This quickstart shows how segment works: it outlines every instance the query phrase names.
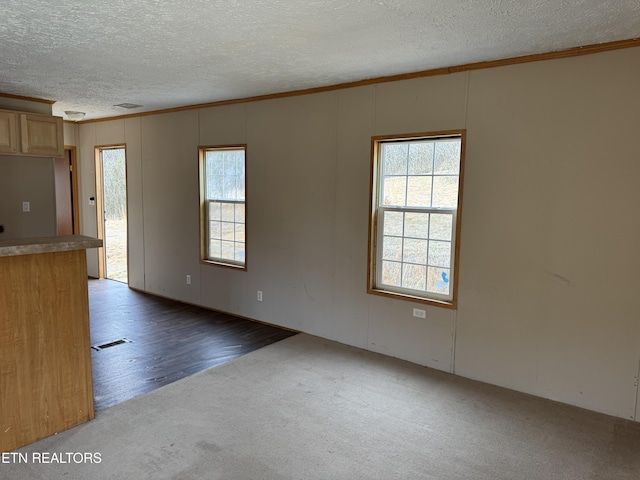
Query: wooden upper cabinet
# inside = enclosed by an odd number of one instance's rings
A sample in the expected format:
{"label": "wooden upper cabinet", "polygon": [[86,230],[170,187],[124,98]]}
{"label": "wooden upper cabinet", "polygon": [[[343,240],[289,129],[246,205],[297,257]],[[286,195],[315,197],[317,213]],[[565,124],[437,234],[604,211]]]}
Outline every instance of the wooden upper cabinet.
{"label": "wooden upper cabinet", "polygon": [[63,123],[63,119],[59,117],[24,113],[20,114],[21,126],[21,133],[22,153],[36,155],[59,157],[64,156]]}
{"label": "wooden upper cabinet", "polygon": [[0,152],[10,154],[19,152],[19,147],[18,143],[16,114],[12,112],[8,112],[0,111]]}
{"label": "wooden upper cabinet", "polygon": [[0,110],[0,154],[31,156],[64,157],[63,118],[49,115]]}

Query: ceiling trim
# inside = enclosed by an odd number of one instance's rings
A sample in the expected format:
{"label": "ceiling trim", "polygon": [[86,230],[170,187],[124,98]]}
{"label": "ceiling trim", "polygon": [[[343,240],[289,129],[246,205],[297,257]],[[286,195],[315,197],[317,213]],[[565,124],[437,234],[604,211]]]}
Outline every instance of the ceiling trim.
{"label": "ceiling trim", "polygon": [[486,61],[408,73],[379,77],[363,80],[307,89],[242,98],[211,102],[137,113],[128,114],[111,117],[85,120],[73,123],[79,124],[100,122],[137,117],[219,106],[259,101],[318,93],[383,83],[476,70],[511,65],[586,55],[640,46],[640,38],[633,38],[624,40],[584,46],[550,52],[522,56],[490,61]]}
{"label": "ceiling trim", "polygon": [[595,44],[556,51],[510,58],[492,61],[479,62],[457,66],[449,67],[450,74],[452,73],[510,65],[533,62],[573,57],[640,46],[640,38],[636,38],[599,44]]}
{"label": "ceiling trim", "polygon": [[0,92],[0,97],[9,98],[28,101],[49,104],[53,104],[57,101],[51,100],[38,98],[18,95],[11,94],[5,93]]}

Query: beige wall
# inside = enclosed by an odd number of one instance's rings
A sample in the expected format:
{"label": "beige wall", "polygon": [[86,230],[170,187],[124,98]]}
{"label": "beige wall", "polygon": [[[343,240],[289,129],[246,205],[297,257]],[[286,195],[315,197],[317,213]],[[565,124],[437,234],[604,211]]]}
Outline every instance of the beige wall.
{"label": "beige wall", "polygon": [[79,125],[75,123],[71,123],[66,121],[63,124],[64,134],[64,138],[65,146],[78,146],[78,137]]}
{"label": "beige wall", "polygon": [[[453,373],[626,418],[636,418],[640,355],[640,323],[637,316],[640,219],[635,210],[640,203],[640,146],[635,140],[640,109],[640,48],[585,56],[417,79],[295,97],[86,124],[79,129],[84,233],[95,234],[95,213],[84,204],[95,192],[94,145],[126,143],[129,187],[130,285],[154,293],[314,334]],[[436,131],[467,128],[467,151],[462,228],[458,311],[428,306],[426,320],[412,317],[412,302],[365,294],[371,135]],[[247,143],[248,271],[242,272],[199,263],[197,146]],[[264,291],[264,302],[256,302],[256,290]]]}
{"label": "beige wall", "polygon": [[[7,239],[47,236],[56,235],[55,196],[52,158],[28,157],[17,157],[0,155],[0,224],[4,225],[6,231],[0,234],[0,239]],[[22,203],[26,201],[30,202],[30,212],[23,212]]]}
{"label": "beige wall", "polygon": [[640,146],[636,140],[640,105],[640,48],[584,57],[473,72],[470,84],[467,128],[469,133],[467,179],[462,237],[461,284],[456,347],[456,373],[628,418],[635,416],[640,336],[636,297],[640,282],[637,272],[640,262],[636,249],[640,228],[638,179],[640,175]]}
{"label": "beige wall", "polygon": [[[5,232],[0,234],[0,239],[8,239],[55,235],[56,230],[53,158],[25,157],[0,155],[0,224],[5,226]],[[51,107],[49,103],[36,102],[0,96],[0,109],[45,114],[51,114]],[[23,212],[22,205],[24,201],[30,202],[30,212]]]}
{"label": "beige wall", "polygon": [[52,114],[52,104],[36,101],[32,101],[24,99],[5,97],[0,94],[0,109],[11,110],[33,113],[43,114],[48,115]]}
{"label": "beige wall", "polygon": [[[141,138],[140,117],[124,120],[85,124],[79,125],[76,145],[78,154],[79,172],[79,203],[81,231],[83,235],[97,237],[97,217],[96,204],[91,205],[90,199],[96,196],[95,147],[124,144],[126,148],[128,194],[128,201],[134,208],[129,207],[128,215],[129,219],[128,230],[129,242],[129,285],[144,290],[144,263],[142,259],[144,255],[144,237],[142,229],[143,222],[139,215],[142,213],[143,194],[141,173]],[[93,277],[98,277],[98,249],[87,250],[87,262],[88,274]]]}

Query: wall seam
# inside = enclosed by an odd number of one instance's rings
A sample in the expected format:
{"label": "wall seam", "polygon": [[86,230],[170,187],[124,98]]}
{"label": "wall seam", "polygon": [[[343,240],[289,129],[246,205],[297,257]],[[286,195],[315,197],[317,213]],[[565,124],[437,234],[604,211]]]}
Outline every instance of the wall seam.
{"label": "wall seam", "polygon": [[141,196],[140,205],[142,216],[142,243],[143,253],[142,257],[143,279],[143,287],[144,291],[147,291],[146,276],[146,246],[145,239],[146,235],[145,226],[145,218],[146,218],[144,206],[144,173],[143,150],[143,130],[142,126],[143,122],[143,118],[139,118],[140,142],[140,182]]}
{"label": "wall seam", "polygon": [[[377,131],[377,91],[378,85],[374,83],[372,90],[371,90],[373,110],[372,114],[371,125],[373,135],[375,136]],[[370,339],[371,317],[371,295],[368,295],[369,299],[367,303],[367,318],[366,341],[366,348],[370,350]],[[369,285],[370,279],[367,276],[366,280],[368,286]],[[368,209],[368,216],[371,216],[371,211]],[[370,265],[369,263],[367,266],[367,272],[369,271]],[[367,242],[370,242],[369,233],[368,234]],[[369,185],[369,190],[371,193],[371,185]],[[369,257],[366,261],[370,262]],[[366,247],[369,248],[369,243]],[[369,162],[370,164],[371,160],[370,158]],[[369,222],[371,221],[369,217]]]}
{"label": "wall seam", "polygon": [[638,404],[640,389],[640,357],[639,355],[638,362],[638,368],[634,382],[636,391],[635,394],[635,403],[633,407],[633,411],[634,411],[632,419],[635,421],[638,421]]}
{"label": "wall seam", "polygon": [[457,310],[454,310],[453,313],[452,325],[451,340],[451,348],[450,371],[451,374],[456,374],[455,365],[456,350],[457,330]]}
{"label": "wall seam", "polygon": [[[456,372],[456,361],[457,339],[457,319],[459,305],[453,312],[451,339],[451,350],[450,373],[455,374]],[[471,72],[467,70],[466,74],[465,97],[463,119],[463,127],[466,131],[468,123],[468,106],[469,102],[470,80]],[[458,292],[456,292],[459,300],[459,294],[460,284],[458,281]],[[461,260],[458,257],[458,262]],[[460,271],[459,267],[457,271]],[[466,144],[465,149],[466,151]]]}
{"label": "wall seam", "polygon": [[337,218],[337,205],[338,185],[339,177],[338,173],[339,139],[339,123],[340,119],[339,110],[340,100],[339,102],[340,92],[335,92],[335,110],[334,153],[334,180],[332,213],[333,217],[332,221],[333,231],[331,236],[332,242],[331,249],[333,252],[332,259],[331,272],[332,282],[331,309],[330,340],[336,340],[335,332],[336,310],[336,254]]}
{"label": "wall seam", "polygon": [[[202,136],[202,130],[201,119],[202,109],[197,109],[198,147],[198,163],[197,167],[198,171],[198,222],[199,226],[198,231],[198,243],[199,247],[198,258],[198,302],[201,306],[205,304],[203,292],[203,287],[204,282],[203,280],[202,253],[201,249],[203,240],[202,223],[202,209],[201,186],[201,181],[200,177],[201,173],[200,168],[200,146],[203,145]],[[246,168],[246,157],[245,159],[245,170]],[[245,181],[245,189],[246,187],[246,179]],[[245,140],[246,138],[246,132],[245,134]]]}

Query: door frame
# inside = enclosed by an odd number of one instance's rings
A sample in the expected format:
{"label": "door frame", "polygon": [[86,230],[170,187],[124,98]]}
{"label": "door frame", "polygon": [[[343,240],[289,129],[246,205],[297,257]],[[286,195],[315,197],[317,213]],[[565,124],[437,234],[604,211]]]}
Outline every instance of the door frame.
{"label": "door frame", "polygon": [[80,222],[80,217],[79,208],[80,204],[78,176],[77,147],[73,146],[65,146],[65,154],[67,150],[70,152],[71,166],[72,199],[73,221],[74,219],[73,228],[73,235],[81,235]]}
{"label": "door frame", "polygon": [[[68,190],[71,202],[71,218],[68,219],[72,226],[71,235],[80,235],[79,193],[78,180],[78,174],[77,151],[75,146],[68,146],[64,145],[64,157],[55,157],[54,162],[60,159],[65,160],[65,179],[64,194]],[[56,187],[56,233],[58,236],[60,231],[59,227],[61,211],[58,205],[59,196],[58,188],[60,187],[58,179],[59,167],[54,163],[54,171]],[[65,219],[68,217],[65,214]]]}
{"label": "door frame", "polygon": [[[129,231],[128,218],[128,173],[126,157],[126,143],[115,143],[117,144],[100,145],[94,146],[94,153],[96,189],[96,210],[97,232],[97,237],[103,241],[103,246],[98,249],[98,279],[106,278],[106,242],[104,228],[104,221],[105,223],[104,213],[103,168],[101,153],[102,150],[123,148],[125,152],[125,183],[126,199],[125,206],[127,214],[127,232]],[[127,269],[128,271],[129,248],[129,243],[127,238]]]}

